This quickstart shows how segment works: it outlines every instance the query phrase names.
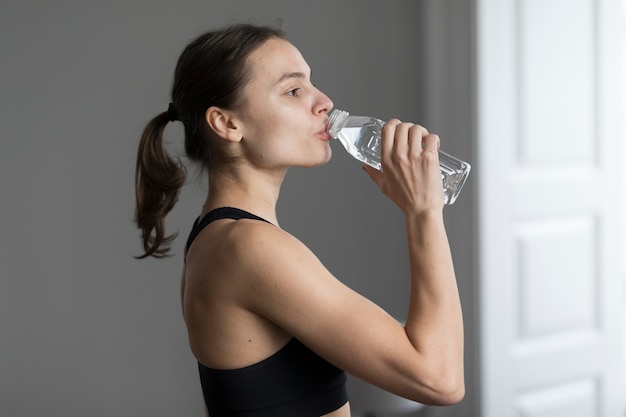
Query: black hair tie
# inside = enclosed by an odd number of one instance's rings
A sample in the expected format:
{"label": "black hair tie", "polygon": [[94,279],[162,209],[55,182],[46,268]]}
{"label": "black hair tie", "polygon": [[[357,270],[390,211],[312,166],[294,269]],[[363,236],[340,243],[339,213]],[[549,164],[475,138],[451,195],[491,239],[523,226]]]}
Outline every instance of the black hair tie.
{"label": "black hair tie", "polygon": [[169,121],[171,122],[178,121],[180,120],[177,112],[176,111],[172,102],[170,102],[168,108],[167,112],[169,117]]}

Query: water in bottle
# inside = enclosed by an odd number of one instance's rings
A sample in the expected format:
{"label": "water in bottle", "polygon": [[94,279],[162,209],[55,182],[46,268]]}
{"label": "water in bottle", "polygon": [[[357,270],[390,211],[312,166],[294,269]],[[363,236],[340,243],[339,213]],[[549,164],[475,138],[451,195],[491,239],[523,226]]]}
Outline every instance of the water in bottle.
{"label": "water in bottle", "polygon": [[[340,141],[349,154],[358,160],[380,170],[381,166],[380,159],[380,150],[381,130],[385,123],[381,120],[372,117],[362,116],[353,116],[344,110],[334,109],[329,114],[328,132],[330,136]],[[455,201],[469,174],[471,166],[467,163],[451,156],[439,150],[439,160],[444,190],[445,204],[451,204]]]}

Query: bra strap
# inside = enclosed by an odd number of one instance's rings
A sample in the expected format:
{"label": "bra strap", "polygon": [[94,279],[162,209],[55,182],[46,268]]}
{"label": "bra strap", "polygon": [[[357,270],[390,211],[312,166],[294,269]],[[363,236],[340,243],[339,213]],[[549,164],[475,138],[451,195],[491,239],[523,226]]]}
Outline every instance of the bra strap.
{"label": "bra strap", "polygon": [[185,251],[186,253],[193,241],[203,229],[205,227],[212,222],[217,220],[226,218],[230,219],[239,220],[243,218],[263,221],[271,224],[269,221],[244,210],[232,207],[222,207],[211,210],[203,218],[199,218],[195,221],[185,247]]}

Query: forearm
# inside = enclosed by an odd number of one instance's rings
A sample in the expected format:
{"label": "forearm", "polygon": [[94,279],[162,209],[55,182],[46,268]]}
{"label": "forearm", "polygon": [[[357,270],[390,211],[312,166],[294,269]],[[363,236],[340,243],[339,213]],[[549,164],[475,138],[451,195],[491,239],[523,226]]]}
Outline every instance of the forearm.
{"label": "forearm", "polygon": [[429,212],[414,215],[407,215],[406,220],[411,276],[411,287],[409,311],[406,323],[406,332],[417,352],[423,357],[434,374],[446,379],[463,381],[463,324],[461,307],[452,258],[441,212]]}

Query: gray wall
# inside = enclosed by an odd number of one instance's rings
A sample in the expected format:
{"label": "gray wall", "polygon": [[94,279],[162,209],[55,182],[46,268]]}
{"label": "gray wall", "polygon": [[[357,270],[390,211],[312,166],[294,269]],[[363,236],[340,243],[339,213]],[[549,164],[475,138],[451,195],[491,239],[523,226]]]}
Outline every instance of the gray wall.
{"label": "gray wall", "polygon": [[[138,139],[145,122],[166,108],[175,59],[188,40],[207,28],[241,20],[272,24],[282,18],[290,37],[313,68],[314,82],[334,100],[336,106],[354,113],[423,121],[436,118],[427,112],[423,57],[424,1],[226,1],[187,0],[169,1],[0,0],[0,138],[1,242],[0,261],[0,416],[62,415],[71,416],[202,415],[202,404],[194,360],[188,349],[179,303],[179,281],[183,240],[206,192],[202,182],[192,178],[168,220],[169,229],[181,233],[171,259],[136,261],[131,256],[140,253],[138,234],[132,223],[134,158]],[[400,211],[383,197],[356,163],[335,146],[335,155],[327,166],[309,170],[293,169],[287,177],[279,205],[281,225],[307,243],[340,279],[375,301],[400,319],[406,312],[408,277],[403,220]],[[468,191],[447,211],[460,280],[471,277],[471,252],[460,253],[472,235],[463,222],[473,199]],[[460,145],[467,137],[442,137],[444,148],[471,162],[471,147]],[[174,149],[180,149],[181,127],[171,126],[166,134]],[[463,295],[469,305],[473,297],[468,288]]]}

